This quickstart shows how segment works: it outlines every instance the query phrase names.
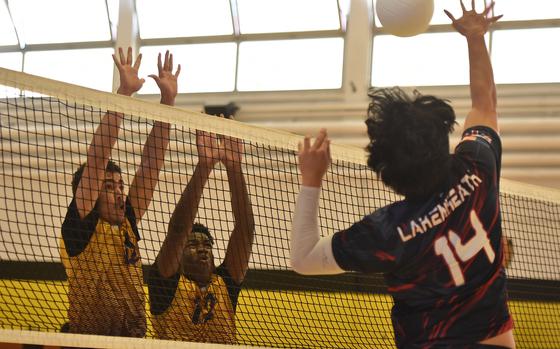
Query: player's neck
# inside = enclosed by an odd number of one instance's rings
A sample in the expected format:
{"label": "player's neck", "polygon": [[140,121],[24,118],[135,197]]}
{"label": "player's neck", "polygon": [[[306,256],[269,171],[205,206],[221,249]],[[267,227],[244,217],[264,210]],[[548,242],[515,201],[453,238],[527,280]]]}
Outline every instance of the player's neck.
{"label": "player's neck", "polygon": [[199,288],[202,291],[207,288],[211,281],[212,276],[211,274],[203,273],[184,273],[183,275],[188,279],[194,282]]}

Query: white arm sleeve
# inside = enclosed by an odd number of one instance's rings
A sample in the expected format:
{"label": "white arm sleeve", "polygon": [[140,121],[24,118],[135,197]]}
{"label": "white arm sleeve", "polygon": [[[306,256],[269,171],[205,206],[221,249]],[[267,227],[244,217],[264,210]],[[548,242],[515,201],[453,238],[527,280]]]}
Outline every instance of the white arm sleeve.
{"label": "white arm sleeve", "polygon": [[337,264],[332,251],[332,236],[320,237],[318,222],[318,208],[319,204],[320,188],[302,186],[301,190],[298,196],[292,223],[291,244],[291,266],[297,273],[309,275],[328,274],[339,274],[345,272]]}

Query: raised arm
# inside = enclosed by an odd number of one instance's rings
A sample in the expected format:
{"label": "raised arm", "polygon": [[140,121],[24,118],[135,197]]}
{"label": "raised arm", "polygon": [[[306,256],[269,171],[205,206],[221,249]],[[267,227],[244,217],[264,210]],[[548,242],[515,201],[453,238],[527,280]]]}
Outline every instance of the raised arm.
{"label": "raised arm", "polygon": [[[134,210],[137,221],[140,220],[147,209],[152,199],[153,193],[158,181],[159,173],[164,163],[165,153],[169,142],[170,124],[158,121],[155,121],[152,129],[145,143],[142,154],[141,163],[131,184],[129,192],[129,199]],[[158,75],[149,75],[155,80],[159,87],[161,92],[161,103],[172,106],[174,105],[177,92],[177,81],[181,68],[179,64],[176,71],[173,75],[173,55],[167,51],[165,55],[165,59],[162,66],[161,54],[158,55]]]}
{"label": "raised arm", "polygon": [[335,261],[332,249],[332,235],[321,237],[318,219],[319,209],[319,198],[323,178],[327,171],[331,161],[330,154],[330,142],[325,129],[321,129],[312,145],[309,137],[305,137],[303,144],[299,143],[298,159],[302,185],[297,200],[292,222],[291,243],[291,249],[290,254],[292,267],[297,273],[310,275],[325,274],[338,274],[344,272]]}
{"label": "raised arm", "polygon": [[[77,188],[75,195],[76,203],[80,217],[84,218],[94,207],[103,183],[106,167],[111,155],[112,149],[116,142],[122,121],[122,114],[108,111],[104,116],[96,130],[87,152],[87,159],[82,178]],[[138,56],[135,63],[133,65],[132,50],[129,46],[126,58],[122,49],[123,48],[119,48],[119,59],[113,54],[113,59],[120,75],[120,85],[117,91],[118,94],[130,96],[142,87],[144,79],[138,79],[138,71],[141,61],[142,55]]]}
{"label": "raised arm", "polygon": [[159,272],[161,276],[168,278],[174,275],[179,269],[181,259],[188,236],[191,232],[205,184],[206,184],[212,170],[215,165],[219,160],[219,152],[216,136],[207,132],[197,131],[197,141],[198,163],[190,180],[182,193],[181,197],[175,208],[169,223],[167,234],[156,260]]}
{"label": "raised arm", "polygon": [[235,221],[235,225],[229,241],[224,261],[224,264],[234,281],[239,284],[243,281],[247,270],[254,238],[254,217],[251,203],[249,197],[244,176],[242,170],[242,156],[244,149],[242,140],[230,137],[224,137],[222,140],[222,145],[221,149],[223,153],[221,158],[226,168],[231,195],[231,205]]}
{"label": "raised arm", "polygon": [[465,121],[464,129],[478,125],[487,126],[498,131],[498,125],[496,109],[497,99],[492,67],[484,36],[491,24],[499,20],[503,16],[488,17],[494,5],[494,1],[480,14],[475,11],[475,2],[472,0],[472,10],[467,10],[461,0],[463,13],[461,18],[455,19],[451,13],[446,10],[444,11],[452,21],[453,27],[461,34],[466,37],[468,46],[470,70],[470,88],[472,107]]}

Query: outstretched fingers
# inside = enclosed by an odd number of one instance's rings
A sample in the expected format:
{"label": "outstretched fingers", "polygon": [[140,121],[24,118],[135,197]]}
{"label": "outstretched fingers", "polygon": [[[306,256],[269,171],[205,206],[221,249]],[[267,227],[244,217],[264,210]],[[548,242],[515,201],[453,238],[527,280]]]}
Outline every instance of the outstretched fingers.
{"label": "outstretched fingers", "polygon": [[141,62],[142,58],[142,54],[140,53],[138,56],[134,65],[134,69],[139,70],[139,69]]}
{"label": "outstretched fingers", "polygon": [[444,13],[450,18],[452,22],[456,22],[456,20],[454,16],[447,10],[444,10]]}
{"label": "outstretched fingers", "polygon": [[327,137],[327,134],[326,129],[321,129],[314,143],[312,149],[314,150],[320,150]]}
{"label": "outstretched fingers", "polygon": [[165,54],[165,57],[163,66],[163,70],[165,71],[169,71],[169,51],[167,50]]}
{"label": "outstretched fingers", "polygon": [[117,68],[118,69],[120,70],[121,69],[121,65],[119,59],[118,60],[115,54],[112,54],[112,57],[115,64]]}
{"label": "outstretched fingers", "polygon": [[463,13],[463,14],[467,12],[467,10],[463,2],[463,0],[461,0],[460,3]]}
{"label": "outstretched fingers", "polygon": [[119,47],[119,52],[120,64],[122,65],[126,64],[126,59],[124,55],[124,51],[123,51],[122,47]]}
{"label": "outstretched fingers", "polygon": [[178,78],[179,75],[181,70],[181,64],[178,64],[176,73],[174,74],[175,78]]}

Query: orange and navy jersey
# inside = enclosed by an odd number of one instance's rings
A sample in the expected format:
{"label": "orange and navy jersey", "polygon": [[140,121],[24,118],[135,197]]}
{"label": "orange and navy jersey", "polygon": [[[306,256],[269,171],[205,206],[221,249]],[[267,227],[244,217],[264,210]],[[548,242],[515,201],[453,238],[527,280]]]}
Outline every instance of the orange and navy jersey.
{"label": "orange and navy jersey", "polygon": [[170,278],[165,278],[160,275],[156,263],[151,267],[148,282],[150,305],[150,310],[152,314],[152,321],[156,337],[162,339],[231,344],[236,343],[235,311],[240,288],[230,276],[225,266],[220,265],[212,276],[211,281],[207,287],[201,288],[193,281],[178,273]]}
{"label": "orange and navy jersey", "polygon": [[68,292],[69,306],[68,313],[70,332],[92,334],[143,337],[146,330],[145,299],[141,259],[138,246],[139,237],[134,210],[127,199],[126,206],[125,221],[119,226],[114,226],[100,218],[95,209],[82,219],[79,215],[75,201],[71,201],[63,224],[60,247],[61,259],[68,277]]}
{"label": "orange and navy jersey", "polygon": [[401,348],[430,348],[441,345],[452,347],[462,346],[495,336],[512,328],[513,324],[507,307],[506,280],[502,260],[502,234],[499,201],[499,183],[501,160],[501,141],[496,132],[490,128],[478,126],[465,131],[452,159],[452,169],[444,189],[421,202],[403,200],[379,209],[343,231],[336,233],[333,238],[333,254],[340,267],[348,271],[383,272],[390,293],[394,300],[392,318],[397,346]]}

